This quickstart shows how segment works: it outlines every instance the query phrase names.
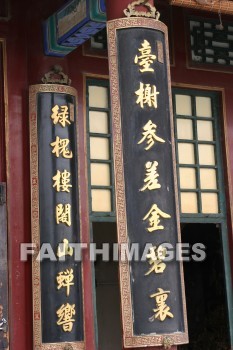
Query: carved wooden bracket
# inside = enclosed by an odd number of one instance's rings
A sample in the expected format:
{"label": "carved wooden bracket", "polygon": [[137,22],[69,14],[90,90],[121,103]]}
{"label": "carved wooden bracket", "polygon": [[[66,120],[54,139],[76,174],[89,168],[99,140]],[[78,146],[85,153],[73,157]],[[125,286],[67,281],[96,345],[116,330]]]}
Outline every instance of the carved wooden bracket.
{"label": "carved wooden bracket", "polygon": [[[137,0],[128,5],[127,9],[126,9],[123,11],[126,17],[136,16],[137,17],[141,17],[154,18],[157,20],[159,20],[160,14],[156,9],[155,7],[150,4],[148,0]],[[146,8],[148,10],[146,11],[136,11],[135,7],[137,7],[138,6],[142,6]]]}

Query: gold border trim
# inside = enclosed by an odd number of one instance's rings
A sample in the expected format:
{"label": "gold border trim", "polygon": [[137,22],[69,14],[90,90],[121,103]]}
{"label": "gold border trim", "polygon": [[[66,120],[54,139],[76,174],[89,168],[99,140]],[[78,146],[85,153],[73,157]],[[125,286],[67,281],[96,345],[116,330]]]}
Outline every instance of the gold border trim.
{"label": "gold border trim", "polygon": [[[168,39],[169,41],[169,37],[172,42],[172,62],[170,62],[170,67],[175,68],[176,66],[176,58],[175,53],[176,55],[175,48],[175,42],[174,31],[173,31],[175,19],[174,18],[173,8],[172,7],[168,7],[169,17],[169,24],[170,28],[168,26],[168,33],[169,31],[170,29],[170,35],[168,34]],[[170,60],[170,55],[169,57],[169,62]],[[170,52],[170,47],[169,50]]]}
{"label": "gold border trim", "polygon": [[[38,145],[37,122],[37,94],[40,92],[49,92],[69,94],[74,96],[77,102],[77,91],[73,88],[68,86],[55,84],[39,84],[29,86],[29,116],[30,138],[30,168],[31,190],[31,220],[32,242],[36,244],[36,251],[40,246],[40,238],[39,215],[39,188],[38,165]],[[65,346],[68,345],[72,346],[73,350],[85,350],[85,342],[79,342],[47,343],[42,343],[41,316],[41,282],[40,262],[36,260],[36,253],[32,260],[32,285],[33,293],[32,291],[33,301],[33,342],[34,350],[64,350]],[[81,225],[80,226],[80,241],[82,240]],[[83,323],[84,333],[85,335],[85,323]],[[85,317],[84,310],[83,311],[83,321]],[[78,124],[76,119],[76,132]],[[77,110],[77,104],[76,107],[76,115],[78,115]],[[82,267],[82,278],[83,276],[83,265]],[[83,306],[84,308],[84,301]]]}
{"label": "gold border trim", "polygon": [[[118,64],[116,38],[116,31],[119,29],[137,27],[143,27],[158,30],[165,33],[166,53],[168,80],[168,86],[171,86],[169,63],[169,52],[167,28],[163,23],[152,19],[140,18],[136,17],[134,18],[125,18],[109,21],[107,24],[107,29],[109,60],[111,101],[112,107],[114,160],[115,176],[116,198],[117,217],[118,243],[120,244],[128,242],[127,220],[124,176],[123,159],[123,154],[121,126],[121,111],[119,93],[119,87]],[[136,336],[133,332],[133,320],[131,292],[130,273],[129,263],[119,262],[120,278],[121,301],[122,313],[122,318],[124,337],[124,348],[134,347],[157,346],[163,346],[164,337],[170,336],[174,345],[184,344],[188,342],[187,318],[185,298],[183,270],[182,264],[180,261],[180,271],[184,324],[185,332],[167,334]],[[169,89],[171,134],[174,177],[175,194],[178,241],[180,241],[180,226],[179,217],[178,196],[177,183],[176,179],[174,138],[173,129],[171,91]]]}

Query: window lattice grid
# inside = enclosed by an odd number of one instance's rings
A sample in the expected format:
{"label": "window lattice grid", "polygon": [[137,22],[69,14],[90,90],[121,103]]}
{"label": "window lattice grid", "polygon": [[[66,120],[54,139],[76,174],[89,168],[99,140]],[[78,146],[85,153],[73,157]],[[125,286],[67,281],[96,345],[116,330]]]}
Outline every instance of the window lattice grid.
{"label": "window lattice grid", "polygon": [[87,127],[88,149],[89,179],[89,188],[91,208],[91,214],[94,216],[106,217],[107,216],[114,216],[115,211],[114,196],[113,171],[112,142],[111,117],[110,105],[109,86],[108,81],[104,80],[95,80],[87,79]]}
{"label": "window lattice grid", "polygon": [[199,92],[179,92],[175,90],[173,97],[175,121],[175,133],[177,157],[177,168],[181,214],[216,215],[220,215],[222,211],[220,198],[221,196],[219,174],[219,166],[220,162],[219,155],[219,140],[217,122],[216,108],[214,108],[214,100],[207,93],[203,95]]}
{"label": "window lattice grid", "polygon": [[190,39],[191,53],[191,58],[192,62],[196,63],[207,64],[212,64],[222,66],[233,66],[233,23],[229,24],[224,22],[221,30],[218,20],[202,19],[197,18],[193,18],[189,20]]}

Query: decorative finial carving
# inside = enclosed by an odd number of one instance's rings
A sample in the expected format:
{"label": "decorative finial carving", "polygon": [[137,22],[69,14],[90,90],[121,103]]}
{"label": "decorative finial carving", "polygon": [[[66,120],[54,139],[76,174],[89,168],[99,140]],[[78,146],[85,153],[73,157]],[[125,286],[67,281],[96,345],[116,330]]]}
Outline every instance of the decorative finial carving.
{"label": "decorative finial carving", "polygon": [[174,345],[174,344],[171,338],[167,336],[166,335],[163,339],[163,347],[166,349],[171,349],[172,345]]}
{"label": "decorative finial carving", "polygon": [[[148,0],[137,0],[128,5],[127,9],[126,9],[123,11],[126,17],[136,16],[139,17],[156,18],[154,19],[159,20],[160,14],[156,9],[155,7],[150,4]],[[140,6],[140,5],[146,8],[149,11],[136,11],[135,8],[136,6]]]}
{"label": "decorative finial carving", "polygon": [[52,69],[52,70],[45,74],[43,78],[42,77],[42,82],[45,84],[56,84],[71,85],[71,81],[66,74],[64,74],[62,67],[59,65],[55,65]]}

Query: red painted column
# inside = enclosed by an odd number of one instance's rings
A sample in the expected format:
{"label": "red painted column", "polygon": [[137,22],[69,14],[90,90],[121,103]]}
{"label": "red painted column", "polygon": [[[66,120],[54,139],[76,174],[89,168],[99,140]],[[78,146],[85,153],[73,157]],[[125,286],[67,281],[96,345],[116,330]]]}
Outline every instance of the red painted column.
{"label": "red painted column", "polygon": [[28,350],[32,349],[32,316],[31,293],[31,266],[30,261],[23,263],[20,259],[20,243],[25,242],[30,242],[30,189],[29,166],[29,148],[27,143],[28,137],[28,112],[27,108],[28,104],[27,93],[27,43],[26,39],[27,27],[27,1],[20,2],[13,0],[11,3],[11,20],[1,25],[1,37],[5,38],[6,42],[7,68],[8,101],[7,112],[6,155],[7,163],[7,199],[8,221],[8,232],[9,286],[9,328],[10,350]]}
{"label": "red painted column", "polygon": [[[124,13],[123,12],[127,7],[132,1],[128,0],[116,0],[114,1],[110,0],[106,0],[107,16],[107,21],[119,18],[125,17]],[[147,348],[139,348],[142,350],[150,350],[148,349],[155,350],[164,350],[164,347],[149,347],[151,348],[145,347]],[[149,0],[150,5],[154,5],[154,4],[153,0]],[[177,350],[177,347],[175,346],[170,349],[172,350]],[[138,347],[137,349],[134,350],[138,350]]]}
{"label": "red painted column", "polygon": [[4,66],[3,59],[4,57],[3,46],[1,42],[0,47],[1,51],[0,55],[1,59],[0,68],[0,75],[1,79],[0,84],[0,182],[6,182],[6,156],[5,135],[5,106],[4,106],[6,95],[5,97],[4,88],[4,77],[5,79],[4,75]]}

